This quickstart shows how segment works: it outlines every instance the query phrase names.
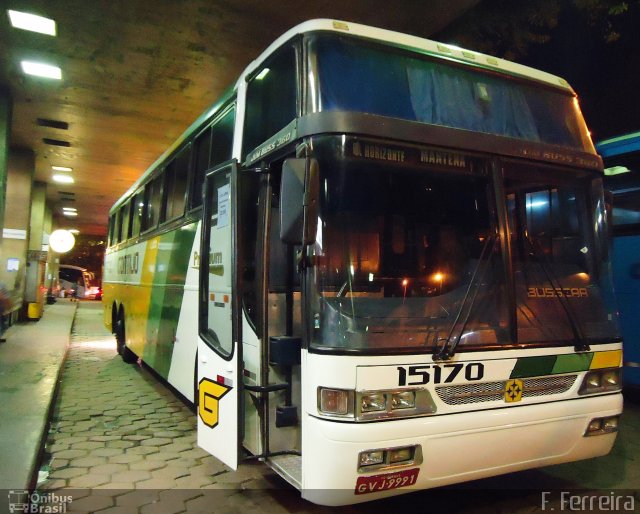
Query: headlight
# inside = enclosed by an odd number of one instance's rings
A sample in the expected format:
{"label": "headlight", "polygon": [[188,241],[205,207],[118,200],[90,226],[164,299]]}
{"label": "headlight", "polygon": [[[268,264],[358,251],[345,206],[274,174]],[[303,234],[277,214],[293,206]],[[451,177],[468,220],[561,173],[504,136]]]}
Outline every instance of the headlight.
{"label": "headlight", "polygon": [[395,409],[409,409],[415,407],[415,392],[410,390],[408,391],[403,391],[392,394],[391,400],[392,408]]}
{"label": "headlight", "polygon": [[318,413],[322,416],[341,418],[348,418],[358,421],[370,421],[380,419],[413,417],[433,413],[437,410],[428,389],[413,389],[370,391],[356,391],[319,387],[317,395]]}
{"label": "headlight", "polygon": [[413,459],[414,449],[413,447],[405,447],[403,448],[392,449],[388,450],[389,457],[388,458],[390,464],[401,463],[410,461]]}
{"label": "headlight", "polygon": [[421,444],[408,446],[391,448],[383,448],[361,451],[358,456],[358,473],[369,473],[375,471],[387,469],[392,469],[405,466],[420,465],[423,461]]}
{"label": "headlight", "polygon": [[602,374],[602,385],[608,387],[618,387],[620,384],[620,374],[619,370],[609,370]]}
{"label": "headlight", "polygon": [[386,410],[386,395],[379,393],[372,394],[363,394],[360,398],[360,409],[362,413],[369,412],[382,411]]}
{"label": "headlight", "polygon": [[618,391],[621,389],[621,368],[606,368],[587,372],[583,380],[578,393],[580,395],[596,394],[598,393]]}
{"label": "headlight", "polygon": [[372,451],[364,451],[359,454],[359,468],[370,466],[374,466],[379,465],[384,463],[385,456],[385,452],[382,450],[374,450]]}
{"label": "headlight", "polygon": [[418,389],[410,389],[379,391],[368,391],[356,392],[356,405],[355,416],[357,421],[364,421],[377,419],[398,418],[410,417],[434,413],[437,409],[428,390],[420,388]]}
{"label": "headlight", "polygon": [[585,437],[601,435],[606,434],[613,433],[618,431],[619,416],[611,416],[609,417],[592,419],[589,423],[586,430],[584,434]]}

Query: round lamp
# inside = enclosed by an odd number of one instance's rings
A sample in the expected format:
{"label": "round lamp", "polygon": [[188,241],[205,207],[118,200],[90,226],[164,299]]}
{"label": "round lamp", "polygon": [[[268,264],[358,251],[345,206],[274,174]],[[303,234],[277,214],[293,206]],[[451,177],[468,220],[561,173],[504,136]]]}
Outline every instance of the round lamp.
{"label": "round lamp", "polygon": [[75,243],[75,238],[73,234],[67,230],[59,229],[52,232],[49,238],[49,245],[51,249],[58,253],[65,253],[72,249]]}

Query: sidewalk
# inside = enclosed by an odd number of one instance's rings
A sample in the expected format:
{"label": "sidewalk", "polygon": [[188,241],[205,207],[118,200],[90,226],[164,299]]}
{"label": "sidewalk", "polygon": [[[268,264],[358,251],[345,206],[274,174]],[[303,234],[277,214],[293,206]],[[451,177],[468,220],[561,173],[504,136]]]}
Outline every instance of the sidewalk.
{"label": "sidewalk", "polygon": [[60,298],[54,305],[46,305],[42,318],[36,322],[23,322],[11,326],[5,334],[7,341],[0,344],[0,461],[0,489],[28,489],[34,485],[34,473],[45,432],[58,378],[69,344],[71,329],[78,303]]}

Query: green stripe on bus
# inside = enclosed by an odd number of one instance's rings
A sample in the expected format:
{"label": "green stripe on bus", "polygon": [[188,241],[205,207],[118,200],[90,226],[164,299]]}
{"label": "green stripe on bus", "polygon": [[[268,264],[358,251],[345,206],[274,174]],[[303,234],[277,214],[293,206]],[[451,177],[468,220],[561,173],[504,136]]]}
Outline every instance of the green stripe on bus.
{"label": "green stripe on bus", "polygon": [[558,355],[557,358],[556,363],[553,369],[552,374],[575,372],[585,371],[589,369],[590,364],[593,358],[593,353],[589,353]]}
{"label": "green stripe on bus", "polygon": [[156,259],[147,321],[147,344],[144,351],[144,359],[163,379],[168,377],[177,327],[184,291],[184,287],[196,229],[196,223],[177,230],[165,233],[160,237],[158,253]]}
{"label": "green stripe on bus", "polygon": [[519,378],[535,376],[547,375],[551,374],[556,361],[556,356],[541,356],[539,357],[527,357],[518,359],[511,374],[510,378]]}
{"label": "green stripe on bus", "polygon": [[593,356],[593,351],[588,353],[574,354],[531,357],[519,358],[509,378],[522,378],[557,374],[573,372],[585,371],[589,369]]}

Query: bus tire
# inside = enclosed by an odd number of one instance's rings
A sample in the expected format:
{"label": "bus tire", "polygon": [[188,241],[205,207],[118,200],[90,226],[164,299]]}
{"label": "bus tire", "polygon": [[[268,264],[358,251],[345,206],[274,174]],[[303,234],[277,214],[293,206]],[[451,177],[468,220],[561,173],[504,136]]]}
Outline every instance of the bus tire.
{"label": "bus tire", "polygon": [[117,346],[117,351],[120,356],[125,363],[133,363],[137,361],[137,357],[134,352],[129,349],[126,345],[125,330],[125,326],[124,315],[121,313],[118,318],[115,331]]}

